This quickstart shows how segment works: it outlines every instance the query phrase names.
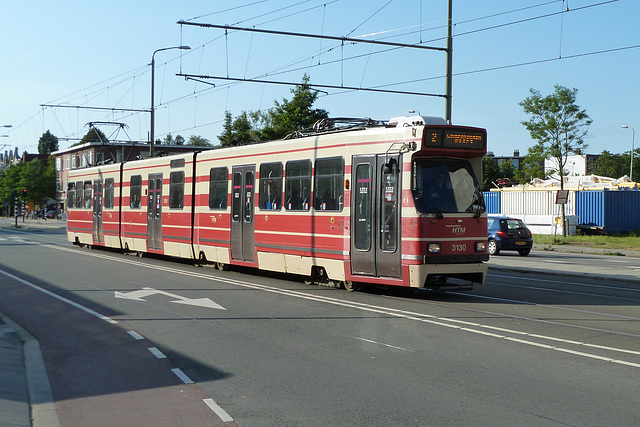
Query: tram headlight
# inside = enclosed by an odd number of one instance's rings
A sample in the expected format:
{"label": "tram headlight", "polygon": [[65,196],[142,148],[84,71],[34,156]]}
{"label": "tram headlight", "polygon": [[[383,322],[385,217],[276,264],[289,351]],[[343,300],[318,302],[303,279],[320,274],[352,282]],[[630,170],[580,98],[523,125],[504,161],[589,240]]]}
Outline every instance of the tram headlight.
{"label": "tram headlight", "polygon": [[439,243],[429,243],[427,247],[427,252],[430,254],[437,254],[441,252],[441,244]]}
{"label": "tram headlight", "polygon": [[475,251],[478,252],[485,252],[487,248],[487,242],[481,241],[483,242],[476,242],[475,245]]}

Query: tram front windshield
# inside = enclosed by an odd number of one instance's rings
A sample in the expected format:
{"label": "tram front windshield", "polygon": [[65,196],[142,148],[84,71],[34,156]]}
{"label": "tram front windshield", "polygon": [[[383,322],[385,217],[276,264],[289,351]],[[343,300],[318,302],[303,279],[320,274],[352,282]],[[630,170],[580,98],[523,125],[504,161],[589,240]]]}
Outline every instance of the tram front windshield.
{"label": "tram front windshield", "polygon": [[432,213],[440,217],[445,213],[471,212],[479,216],[485,209],[482,193],[470,163],[466,160],[461,160],[440,158],[414,159],[413,169],[412,190],[417,210],[422,213]]}

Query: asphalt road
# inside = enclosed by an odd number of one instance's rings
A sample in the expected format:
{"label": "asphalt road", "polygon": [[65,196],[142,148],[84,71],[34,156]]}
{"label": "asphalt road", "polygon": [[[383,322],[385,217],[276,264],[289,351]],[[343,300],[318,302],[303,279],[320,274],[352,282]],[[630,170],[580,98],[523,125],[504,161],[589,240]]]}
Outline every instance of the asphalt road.
{"label": "asphalt road", "polygon": [[[488,283],[471,291],[436,295],[375,288],[357,293],[306,285],[300,281],[238,271],[220,272],[162,259],[133,257],[107,251],[80,249],[66,243],[62,234],[44,232],[23,234],[0,229],[0,309],[40,339],[61,425],[116,425],[126,422],[159,425],[214,425],[232,419],[240,426],[535,425],[635,425],[640,417],[637,392],[640,378],[640,288],[635,259],[594,255],[533,252],[529,257],[504,255],[492,258]],[[180,383],[171,369],[178,369],[195,384]],[[160,360],[150,346],[168,358]],[[562,275],[572,269],[578,276]],[[144,339],[134,340],[128,330]]]}

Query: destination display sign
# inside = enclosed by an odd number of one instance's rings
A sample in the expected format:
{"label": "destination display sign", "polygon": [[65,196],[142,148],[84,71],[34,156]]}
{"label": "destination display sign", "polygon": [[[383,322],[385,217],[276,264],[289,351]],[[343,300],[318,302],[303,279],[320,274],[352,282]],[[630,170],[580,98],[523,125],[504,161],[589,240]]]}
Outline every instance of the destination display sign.
{"label": "destination display sign", "polygon": [[466,129],[427,129],[424,138],[424,144],[425,148],[429,147],[434,148],[450,148],[459,149],[484,150],[486,145],[486,134],[479,130],[475,131]]}

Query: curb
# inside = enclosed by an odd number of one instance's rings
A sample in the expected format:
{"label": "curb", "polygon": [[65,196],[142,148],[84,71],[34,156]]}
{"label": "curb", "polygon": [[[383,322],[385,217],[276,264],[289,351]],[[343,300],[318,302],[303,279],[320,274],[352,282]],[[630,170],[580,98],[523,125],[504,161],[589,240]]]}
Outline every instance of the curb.
{"label": "curb", "polygon": [[26,377],[31,413],[32,426],[36,427],[60,427],[54,403],[51,387],[47,374],[39,343],[31,334],[19,325],[4,315],[0,314],[0,316],[5,323],[15,330],[22,342],[25,362]]}

